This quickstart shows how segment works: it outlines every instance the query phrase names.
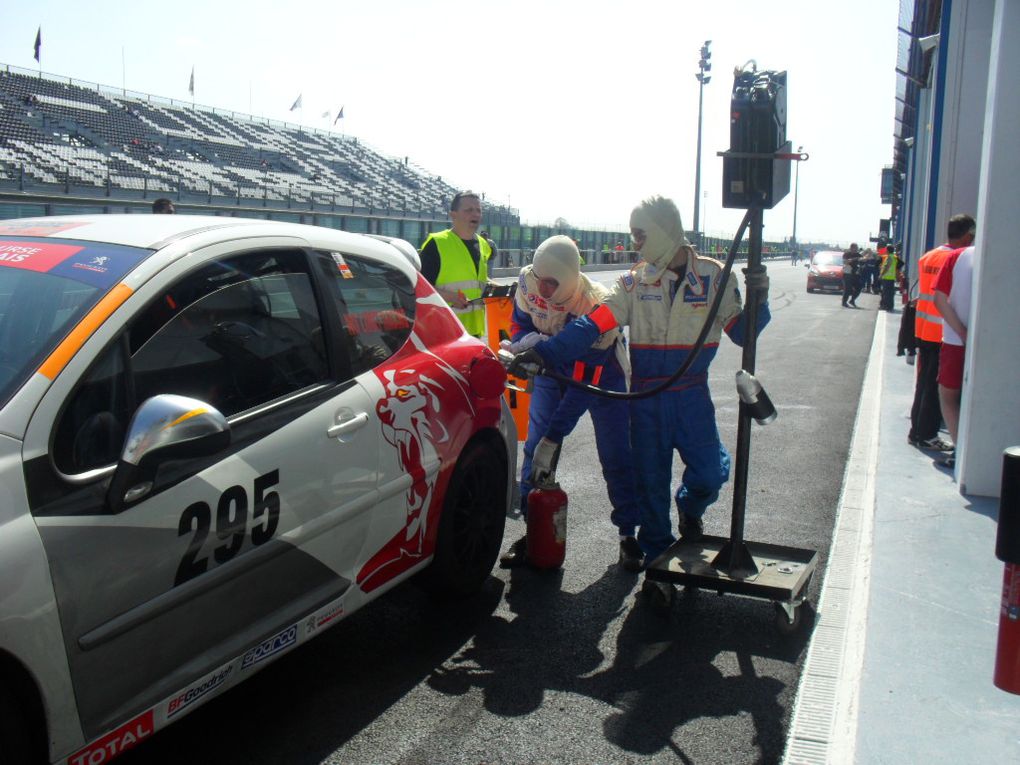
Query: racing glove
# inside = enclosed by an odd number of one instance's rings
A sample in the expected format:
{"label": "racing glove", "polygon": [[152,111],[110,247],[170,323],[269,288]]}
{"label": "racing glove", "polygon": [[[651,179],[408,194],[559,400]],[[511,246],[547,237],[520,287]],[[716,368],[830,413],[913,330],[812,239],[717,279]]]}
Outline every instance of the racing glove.
{"label": "racing glove", "polygon": [[538,332],[529,332],[515,342],[509,343],[507,347],[511,352],[516,354],[521,353],[534,347],[537,343],[550,338],[549,336]]}
{"label": "racing glove", "polygon": [[544,368],[545,362],[542,356],[532,348],[514,356],[507,366],[507,370],[510,375],[521,379],[533,377],[541,372]]}
{"label": "racing glove", "polygon": [[543,436],[539,442],[534,452],[531,469],[530,478],[532,485],[538,486],[555,482],[555,470],[559,455],[560,445]]}
{"label": "racing glove", "polygon": [[759,269],[751,272],[746,268],[742,269],[745,276],[745,287],[748,294],[754,291],[758,291],[761,303],[768,300],[769,279],[764,265]]}

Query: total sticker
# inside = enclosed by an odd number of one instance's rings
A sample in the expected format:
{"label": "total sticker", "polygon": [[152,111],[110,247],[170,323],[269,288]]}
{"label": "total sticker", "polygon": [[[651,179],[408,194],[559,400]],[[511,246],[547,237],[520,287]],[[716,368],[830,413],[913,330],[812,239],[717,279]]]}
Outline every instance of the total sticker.
{"label": "total sticker", "polygon": [[336,252],[331,252],[331,255],[338,268],[343,278],[348,279],[354,278],[354,275],[340,253]]}

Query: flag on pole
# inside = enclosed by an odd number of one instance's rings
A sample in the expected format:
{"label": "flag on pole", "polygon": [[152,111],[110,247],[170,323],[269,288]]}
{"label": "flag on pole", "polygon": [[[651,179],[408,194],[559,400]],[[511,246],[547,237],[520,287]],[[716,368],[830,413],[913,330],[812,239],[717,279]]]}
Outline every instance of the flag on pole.
{"label": "flag on pole", "polygon": [[338,121],[344,118],[344,107],[342,106],[339,111],[334,120],[333,125],[335,126]]}
{"label": "flag on pole", "polygon": [[299,95],[290,108],[292,112],[298,109],[302,108],[302,94]]}
{"label": "flag on pole", "polygon": [[194,77],[194,66],[193,66],[190,78],[188,91],[190,95],[194,98],[194,84],[195,86]]}
{"label": "flag on pole", "polygon": [[41,63],[41,24],[38,29],[34,44],[34,57],[36,61]]}

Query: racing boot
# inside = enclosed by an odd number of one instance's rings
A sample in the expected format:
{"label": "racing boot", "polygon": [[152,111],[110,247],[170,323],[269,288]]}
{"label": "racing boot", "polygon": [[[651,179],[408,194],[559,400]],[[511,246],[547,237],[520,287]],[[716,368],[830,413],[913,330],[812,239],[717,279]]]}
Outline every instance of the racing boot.
{"label": "racing boot", "polygon": [[702,540],[704,531],[703,522],[701,518],[685,515],[681,515],[681,524],[679,529],[681,541],[694,543]]}
{"label": "racing boot", "polygon": [[499,561],[501,568],[513,568],[522,566],[528,563],[527,552],[527,537],[523,536],[511,545],[505,553],[499,557]]}
{"label": "racing boot", "polygon": [[623,536],[620,541],[619,564],[625,570],[631,572],[639,572],[643,570],[644,566],[644,554],[634,536]]}

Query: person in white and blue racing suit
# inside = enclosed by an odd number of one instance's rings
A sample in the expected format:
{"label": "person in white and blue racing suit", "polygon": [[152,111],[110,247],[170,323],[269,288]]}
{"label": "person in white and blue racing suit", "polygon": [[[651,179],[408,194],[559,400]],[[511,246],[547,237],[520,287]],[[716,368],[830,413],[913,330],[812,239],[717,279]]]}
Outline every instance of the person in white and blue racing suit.
{"label": "person in white and blue racing suit", "polygon": [[[697,542],[703,534],[703,515],[729,476],[730,458],[719,437],[707,376],[723,330],[740,346],[748,331],[736,277],[731,274],[725,284],[719,283],[723,267],[719,261],[698,255],[686,239],[676,205],[669,199],[653,196],[634,209],[630,221],[634,247],[643,259],[632,271],[619,279],[599,307],[565,327],[561,332],[518,355],[510,366],[511,374],[534,366],[560,368],[584,352],[595,338],[618,327],[629,326],[633,391],[644,390],[666,380],[682,365],[693,347],[717,291],[724,290],[721,304],[702,349],[688,372],[660,394],[631,402],[631,440],[641,504],[639,543],[649,562],[675,542],[670,516],[673,451],[677,450],[685,466],[680,485],[673,498],[680,514],[679,530],[683,539]],[[759,333],[771,318],[767,302],[768,280],[764,274],[747,276],[748,288],[762,292],[758,318]]]}
{"label": "person in white and blue racing suit", "polygon": [[[586,411],[590,413],[595,431],[596,445],[612,508],[610,520],[618,528],[620,539],[620,562],[627,570],[640,571],[643,554],[635,538],[640,513],[629,439],[628,402],[598,397],[580,389],[564,385],[546,376],[537,376],[534,383],[529,409],[529,427],[521,473],[521,511],[526,517],[528,496],[534,485],[553,478],[558,449]],[[559,234],[543,241],[536,250],[532,265],[522,267],[512,315],[510,350],[518,352],[559,332],[570,321],[591,311],[609,291],[579,271],[580,255],[574,240]],[[592,339],[577,358],[556,367],[562,375],[618,391],[626,391],[627,361],[621,330],[614,328]],[[526,561],[526,539],[517,541],[501,559],[503,566],[516,566]]]}

